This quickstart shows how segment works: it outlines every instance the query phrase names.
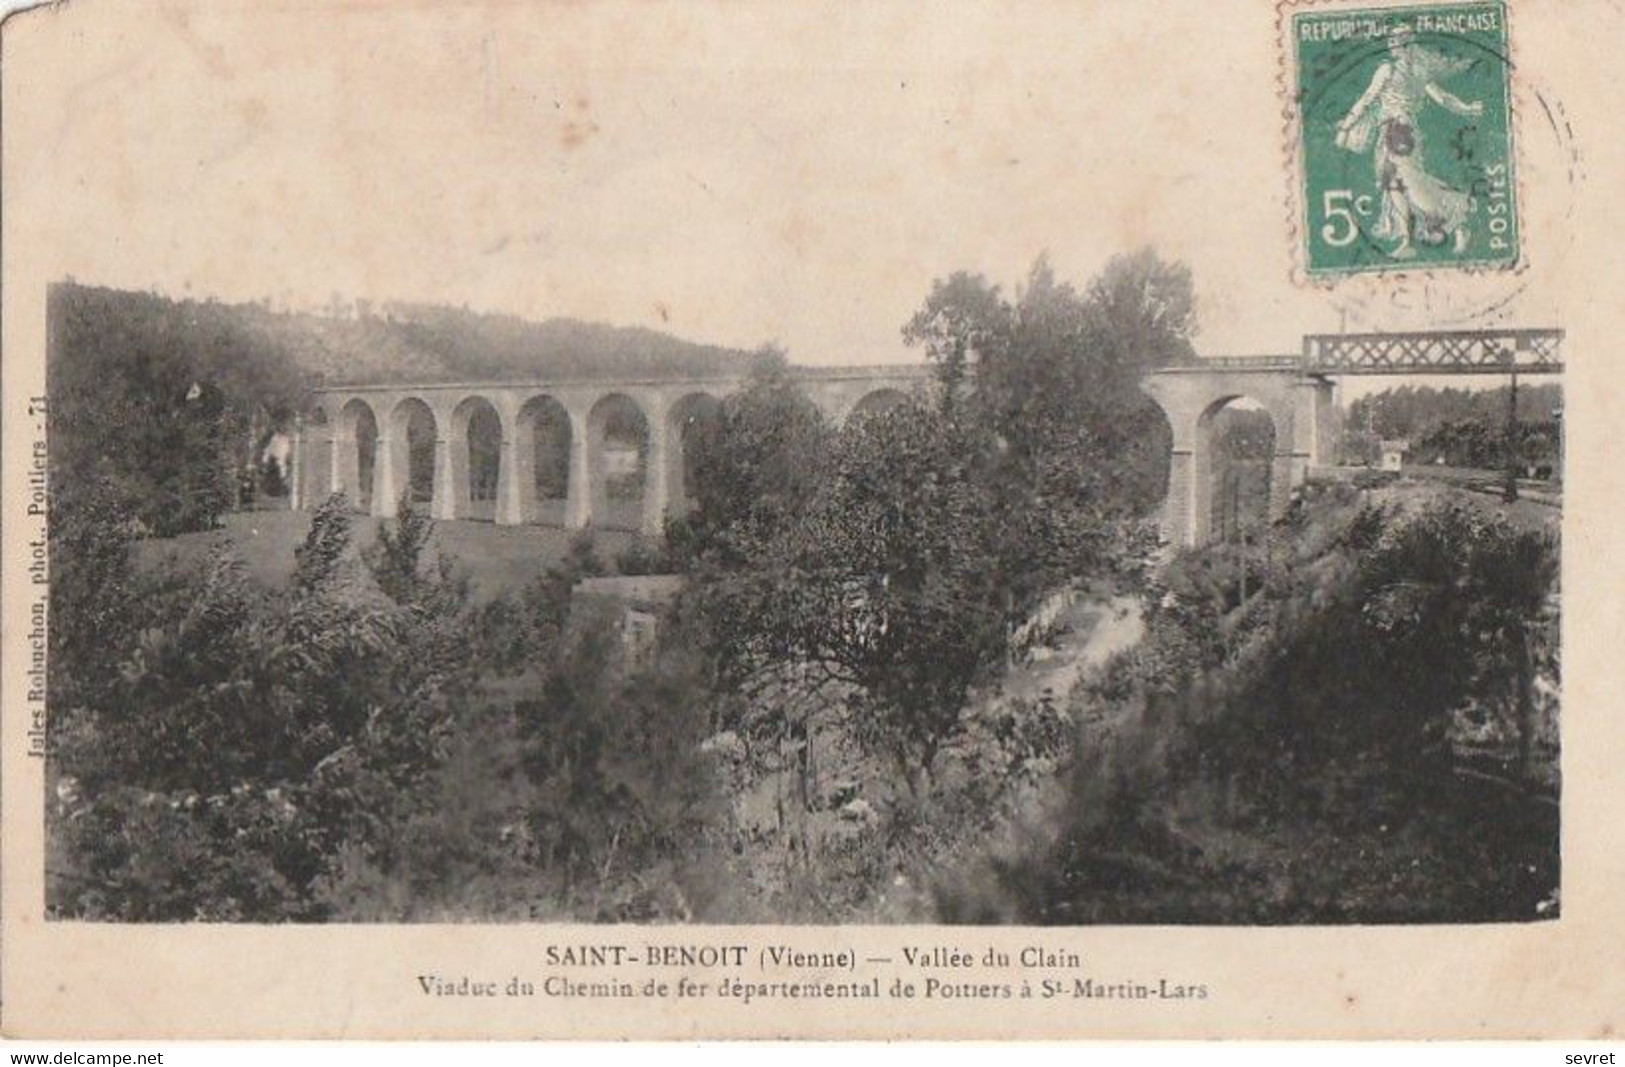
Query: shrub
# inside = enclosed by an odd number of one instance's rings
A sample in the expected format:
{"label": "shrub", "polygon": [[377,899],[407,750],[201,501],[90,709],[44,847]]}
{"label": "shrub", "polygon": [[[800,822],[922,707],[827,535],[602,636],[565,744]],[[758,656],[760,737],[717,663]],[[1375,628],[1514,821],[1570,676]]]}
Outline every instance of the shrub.
{"label": "shrub", "polygon": [[[102,638],[115,657],[113,670],[97,675],[71,656],[59,664],[74,704],[53,759],[53,774],[73,784],[74,804],[59,814],[63,857],[51,901],[64,914],[143,919],[235,917],[264,920],[315,915],[311,884],[343,840],[373,837],[442,757],[452,708],[471,691],[467,644],[450,601],[423,596],[401,605],[382,592],[350,548],[349,517],[339,497],[316,513],[285,595],[275,599],[245,580],[240,564],[219,553],[200,568],[166,572],[101,592],[121,604],[122,631]],[[68,601],[67,634],[101,612],[97,596]]]}
{"label": "shrub", "polygon": [[606,569],[603,561],[597,550],[595,531],[588,525],[577,531],[569,540],[562,569],[576,576],[595,576],[602,575]]}
{"label": "shrub", "polygon": [[616,570],[623,575],[643,575],[669,573],[672,569],[671,561],[662,547],[638,541],[629,545],[614,557]]}
{"label": "shrub", "polygon": [[619,636],[608,616],[580,621],[558,652],[552,671],[537,697],[520,700],[514,707],[524,770],[532,789],[527,825],[540,868],[558,881],[559,891],[581,918],[647,918],[627,898],[611,903],[638,881],[638,873],[691,856],[717,817],[715,780],[710,756],[700,747],[709,730],[708,704],[697,665],[667,656],[659,669],[630,677],[624,673]]}
{"label": "shrub", "polygon": [[1357,489],[1368,490],[1388,485],[1398,480],[1399,476],[1398,472],[1381,470],[1362,470],[1353,475],[1352,483]]}
{"label": "shrub", "polygon": [[503,675],[544,665],[552,661],[556,646],[570,618],[572,576],[555,568],[537,576],[510,595],[499,597],[473,609],[470,618],[471,639],[479,662],[495,674]]}

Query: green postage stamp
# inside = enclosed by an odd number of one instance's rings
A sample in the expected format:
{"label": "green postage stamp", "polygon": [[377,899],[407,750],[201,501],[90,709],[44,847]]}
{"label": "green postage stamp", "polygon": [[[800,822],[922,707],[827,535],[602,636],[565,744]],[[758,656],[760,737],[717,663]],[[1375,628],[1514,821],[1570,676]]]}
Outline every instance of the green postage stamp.
{"label": "green postage stamp", "polygon": [[1295,13],[1290,26],[1299,112],[1302,220],[1308,273],[1320,276],[1394,269],[1512,266],[1518,261],[1519,247],[1505,4],[1497,1]]}

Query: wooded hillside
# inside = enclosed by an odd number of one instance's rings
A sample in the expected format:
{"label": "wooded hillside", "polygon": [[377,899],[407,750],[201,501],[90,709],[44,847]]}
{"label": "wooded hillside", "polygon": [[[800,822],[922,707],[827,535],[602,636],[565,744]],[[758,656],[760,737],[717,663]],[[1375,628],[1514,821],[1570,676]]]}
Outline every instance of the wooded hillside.
{"label": "wooded hillside", "polygon": [[540,322],[446,306],[403,302],[336,304],[326,314],[274,310],[267,304],[229,304],[211,300],[175,300],[159,295],[63,282],[51,288],[52,326],[69,331],[54,338],[53,353],[110,366],[123,353],[120,346],[142,338],[163,340],[176,358],[200,361],[204,370],[245,364],[288,369],[305,377],[306,383],[573,377],[617,377],[646,373],[699,373],[743,369],[748,356],[740,350],[694,343],[650,329],[613,326],[560,317]]}

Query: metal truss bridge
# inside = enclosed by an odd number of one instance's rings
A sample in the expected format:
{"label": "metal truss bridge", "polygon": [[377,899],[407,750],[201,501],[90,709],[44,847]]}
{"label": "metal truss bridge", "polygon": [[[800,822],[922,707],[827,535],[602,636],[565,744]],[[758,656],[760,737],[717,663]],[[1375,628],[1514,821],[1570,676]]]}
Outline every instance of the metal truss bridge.
{"label": "metal truss bridge", "polygon": [[1533,374],[1562,373],[1562,329],[1505,329],[1402,333],[1326,334],[1305,335],[1300,365],[1306,373],[1333,375],[1442,374]]}
{"label": "metal truss bridge", "polygon": [[1562,329],[1524,329],[1322,334],[1305,335],[1301,354],[1211,357],[1187,367],[1166,367],[1164,372],[1291,371],[1320,376],[1423,374],[1537,374],[1562,373]]}

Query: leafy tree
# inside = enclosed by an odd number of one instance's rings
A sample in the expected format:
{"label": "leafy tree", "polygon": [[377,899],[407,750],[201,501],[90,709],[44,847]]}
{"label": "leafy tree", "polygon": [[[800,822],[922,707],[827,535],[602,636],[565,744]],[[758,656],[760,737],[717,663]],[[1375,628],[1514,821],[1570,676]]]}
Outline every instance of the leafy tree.
{"label": "leafy tree", "polygon": [[[1095,715],[1119,722],[1107,761],[1081,749],[1053,844],[992,874],[1021,919],[1045,922],[1322,922],[1526,920],[1551,911],[1559,858],[1552,747],[1531,765],[1529,749],[1538,730],[1552,746],[1550,710],[1532,707],[1536,676],[1554,685],[1556,543],[1461,503],[1402,509],[1367,505],[1347,487],[1327,487],[1276,549],[1292,562],[1272,567],[1263,591],[1244,605],[1222,587],[1228,564],[1212,565],[1219,547],[1178,556],[1147,606],[1147,635],[1078,694]],[[953,917],[975,918],[981,905],[967,905],[960,878],[947,895]]]}
{"label": "leafy tree", "polygon": [[330,496],[314,513],[304,541],[295,551],[295,567],[291,581],[295,590],[308,593],[332,577],[344,559],[351,545],[352,508],[344,494],[337,493]]}
{"label": "leafy tree", "polygon": [[1518,743],[1520,772],[1527,774],[1534,733],[1531,690],[1543,642],[1547,600],[1557,583],[1557,543],[1544,534],[1514,530],[1504,520],[1492,521],[1466,506],[1435,507],[1404,523],[1378,544],[1361,573],[1365,603],[1360,616],[1395,693],[1389,714],[1405,716],[1384,738],[1445,759],[1450,714],[1465,698],[1504,714]]}
{"label": "leafy tree", "polygon": [[724,399],[714,432],[700,440],[694,467],[695,513],[674,540],[694,555],[711,554],[723,565],[739,565],[796,522],[807,501],[814,495],[832,433],[822,415],[792,379],[782,351],[769,347],[757,352],[748,386]]}
{"label": "leafy tree", "polygon": [[[1101,275],[1081,294],[1057,278],[1045,257],[1038,258],[1015,300],[1006,300],[982,277],[960,273],[936,284],[925,305],[904,328],[905,340],[923,346],[945,386],[969,377],[974,383],[973,412],[999,445],[998,460],[988,462],[990,482],[1006,487],[1015,498],[1006,507],[1066,508],[1071,501],[1087,500],[1091,516],[1073,516],[1062,526],[1073,527],[1112,511],[1143,514],[1162,500],[1169,432],[1157,408],[1138,387],[1144,374],[1157,367],[1191,360],[1195,315],[1189,271],[1146,250],[1111,259]],[[944,403],[951,403],[958,389],[947,389]]]}
{"label": "leafy tree", "polygon": [[52,487],[47,536],[50,550],[49,681],[54,725],[61,725],[85,703],[93,702],[116,675],[119,662],[138,630],[142,593],[133,562],[129,535],[133,519],[120,492],[104,481]]}
{"label": "leafy tree", "polygon": [[257,492],[267,497],[277,498],[288,496],[288,486],[284,481],[281,465],[272,457],[267,457],[259,464]]}
{"label": "leafy tree", "polygon": [[[336,496],[316,513],[285,596],[276,599],[246,580],[237,561],[218,553],[200,570],[168,571],[131,583],[136,610],[121,615],[124,632],[105,635],[116,670],[96,675],[75,659],[63,663],[63,676],[76,679],[76,704],[52,767],[76,799],[56,815],[66,854],[55,900],[69,914],[148,919],[211,917],[262,919],[313,916],[312,886],[342,843],[387,849],[390,825],[414,809],[424,777],[442,760],[454,712],[473,690],[468,648],[451,599],[419,595],[399,604],[379,588],[353,552],[344,500]],[[76,633],[99,606],[89,597],[65,601],[67,633]],[[145,826],[160,837],[150,842],[120,836],[118,826]],[[110,850],[95,835],[105,832],[126,846]]]}
{"label": "leafy tree", "polygon": [[602,575],[607,568],[598,552],[595,532],[592,526],[588,525],[575,532],[569,540],[561,569],[572,577],[589,577]]}
{"label": "leafy tree", "polygon": [[414,600],[422,584],[423,554],[433,534],[433,522],[426,513],[414,508],[409,491],[402,494],[394,521],[381,524],[375,548],[367,562],[374,578],[385,593],[398,603],[409,603]]}
{"label": "leafy tree", "polygon": [[525,672],[552,660],[555,648],[570,621],[571,589],[577,577],[568,567],[552,567],[524,584],[511,596],[498,597],[473,609],[471,624],[471,638],[480,662],[498,676]]}
{"label": "leafy tree", "polygon": [[774,687],[816,688],[830,679],[858,695],[850,726],[872,750],[890,755],[912,788],[928,778],[937,750],[957,732],[967,690],[1009,653],[1009,634],[1041,596],[1059,583],[1108,568],[1125,543],[1121,521],[1142,512],[1151,493],[1113,469],[1145,435],[1142,423],[1151,402],[1138,391],[1139,375],[1155,364],[1187,357],[1193,320],[1188,273],[1144,253],[1114,261],[1085,297],[1058,280],[1042,258],[1013,302],[981,277],[962,272],[938,283],[903,331],[936,364],[940,403],[858,418],[832,436],[767,359],[755,383],[726,407],[716,450],[702,466],[700,522],[706,524],[712,571],[702,574],[714,649],[733,685],[765,673]]}
{"label": "leafy tree", "polygon": [[1009,311],[998,292],[982,275],[961,271],[936,281],[922,308],[903,326],[903,338],[909,345],[922,347],[935,365],[940,388],[939,396],[946,412],[953,408],[977,367],[1008,343]]}
{"label": "leafy tree", "polygon": [[380,589],[394,601],[433,618],[450,619],[459,616],[469,603],[467,576],[458,572],[451,557],[437,552],[432,562],[427,557],[427,551],[433,539],[434,523],[427,513],[414,505],[408,490],[399,500],[395,520],[382,523],[375,543],[363,557]]}
{"label": "leafy tree", "polygon": [[149,532],[162,536],[210,527],[233,505],[238,471],[257,467],[256,424],[287,421],[307,384],[288,352],[254,328],[241,311],[213,303],[175,303],[144,294],[57,284],[50,292],[51,343],[48,364],[51,417],[53,481],[105,481]]}
{"label": "leafy tree", "polygon": [[1093,339],[1098,348],[1090,358],[1130,380],[1158,367],[1188,364],[1197,358],[1191,341],[1198,329],[1192,275],[1185,265],[1165,261],[1148,247],[1113,257],[1087,289],[1086,300]]}
{"label": "leafy tree", "polygon": [[[586,904],[583,910],[593,918],[647,918],[631,900],[612,905],[613,887],[654,863],[670,864],[693,852],[715,815],[713,778],[700,744],[708,726],[707,701],[692,668],[669,656],[648,673],[629,674],[621,658],[620,637],[610,619],[600,615],[583,621],[560,646],[550,674],[538,697],[515,705],[524,769],[532,785],[527,821],[541,869],[558,882],[562,898]],[[599,914],[604,906],[613,906],[616,914]]]}
{"label": "leafy tree", "polygon": [[1006,598],[995,562],[1003,526],[974,478],[956,422],[937,411],[904,405],[854,422],[838,439],[827,475],[796,526],[788,527],[746,569],[717,579],[708,608],[713,639],[735,682],[788,663],[803,665],[808,679],[832,678],[859,694],[850,724],[867,747],[890,758],[913,790],[929,775],[938,749],[956,731],[967,691],[1004,653],[1007,629]]}
{"label": "leafy tree", "polygon": [[[1488,389],[1402,385],[1357,398],[1350,403],[1346,423],[1349,427],[1372,432],[1380,438],[1420,440],[1442,424],[1468,422],[1478,420],[1504,425],[1509,407],[1507,386]],[[1556,384],[1519,382],[1519,418],[1535,422],[1546,421],[1563,406],[1561,386]]]}

